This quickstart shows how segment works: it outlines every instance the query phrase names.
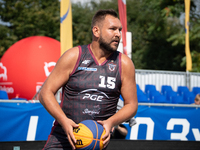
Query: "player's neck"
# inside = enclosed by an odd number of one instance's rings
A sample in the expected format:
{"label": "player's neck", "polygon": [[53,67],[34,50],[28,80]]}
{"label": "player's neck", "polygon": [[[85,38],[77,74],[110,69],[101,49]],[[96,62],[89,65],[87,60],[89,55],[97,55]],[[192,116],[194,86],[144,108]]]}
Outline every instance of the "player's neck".
{"label": "player's neck", "polygon": [[97,42],[93,42],[90,44],[90,48],[92,52],[99,64],[103,63],[103,62],[112,54],[107,52],[103,50],[102,50]]}

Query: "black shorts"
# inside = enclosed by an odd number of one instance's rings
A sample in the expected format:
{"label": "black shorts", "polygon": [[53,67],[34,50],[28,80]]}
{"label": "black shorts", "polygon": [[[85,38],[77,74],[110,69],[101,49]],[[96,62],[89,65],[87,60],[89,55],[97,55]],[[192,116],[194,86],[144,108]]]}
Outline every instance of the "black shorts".
{"label": "black shorts", "polygon": [[66,135],[63,130],[61,126],[56,126],[58,127],[55,127],[49,136],[47,141],[43,149],[44,150],[71,150],[72,148],[68,140]]}

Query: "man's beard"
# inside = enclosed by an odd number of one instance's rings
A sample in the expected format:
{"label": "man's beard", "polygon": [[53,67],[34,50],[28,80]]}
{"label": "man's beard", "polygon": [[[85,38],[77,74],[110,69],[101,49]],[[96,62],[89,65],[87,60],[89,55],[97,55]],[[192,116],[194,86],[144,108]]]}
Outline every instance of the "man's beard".
{"label": "man's beard", "polygon": [[106,52],[111,53],[117,50],[118,46],[117,44],[116,48],[111,47],[111,42],[112,44],[113,40],[109,43],[105,41],[102,37],[101,35],[99,40],[100,48],[104,50]]}

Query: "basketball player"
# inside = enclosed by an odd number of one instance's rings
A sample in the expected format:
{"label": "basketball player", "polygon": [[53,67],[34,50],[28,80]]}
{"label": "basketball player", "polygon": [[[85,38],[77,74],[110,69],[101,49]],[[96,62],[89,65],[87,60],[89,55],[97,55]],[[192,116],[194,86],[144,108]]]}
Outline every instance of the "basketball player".
{"label": "basketball player", "polygon": [[[93,17],[91,28],[92,28],[92,41],[90,44],[81,46],[74,47],[65,52],[58,61],[53,70],[46,80],[41,90],[39,100],[49,113],[55,118],[55,122],[44,149],[57,150],[75,149],[76,140],[73,134],[73,128],[77,128],[79,122],[88,119],[96,120],[103,126],[107,133],[103,136],[104,142],[104,147],[106,148],[110,139],[110,132],[113,127],[133,117],[136,113],[138,105],[137,101],[135,77],[135,70],[132,60],[125,55],[117,51],[118,46],[121,38],[121,34],[122,26],[116,12],[112,10],[99,10]],[[117,104],[120,94],[121,94],[124,100],[124,106],[116,113]],[[60,106],[54,95],[62,86],[62,100]]]}

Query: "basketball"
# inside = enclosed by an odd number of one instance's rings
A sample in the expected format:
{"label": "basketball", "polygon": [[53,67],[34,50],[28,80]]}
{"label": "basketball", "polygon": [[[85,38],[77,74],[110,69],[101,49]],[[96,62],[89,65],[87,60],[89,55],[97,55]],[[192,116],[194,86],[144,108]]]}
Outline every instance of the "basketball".
{"label": "basketball", "polygon": [[79,123],[79,127],[74,129],[73,132],[77,142],[76,143],[75,145],[77,149],[84,150],[102,150],[103,148],[103,142],[102,137],[105,133],[105,131],[102,125],[93,120],[85,120]]}

